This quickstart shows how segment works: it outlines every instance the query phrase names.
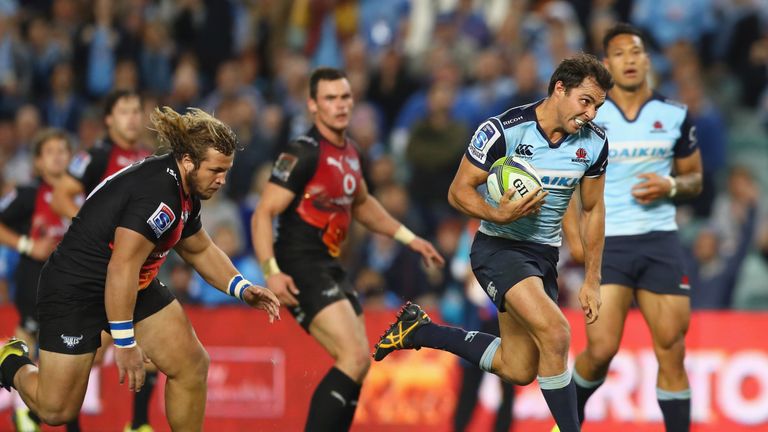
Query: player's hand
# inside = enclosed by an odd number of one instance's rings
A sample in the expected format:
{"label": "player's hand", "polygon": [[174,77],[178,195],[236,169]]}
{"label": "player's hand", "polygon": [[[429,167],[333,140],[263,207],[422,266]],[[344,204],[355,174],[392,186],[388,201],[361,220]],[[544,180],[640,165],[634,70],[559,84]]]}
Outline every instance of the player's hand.
{"label": "player's hand", "polygon": [[415,237],[408,245],[411,249],[420,254],[426,267],[436,266],[440,267],[444,266],[445,262],[444,258],[441,255],[434,247],[431,243],[420,237]]}
{"label": "player's hand", "polygon": [[541,185],[520,199],[513,201],[511,197],[516,193],[516,189],[512,186],[503,195],[497,208],[497,217],[492,221],[501,224],[507,224],[532,214],[538,214],[545,202],[545,198],[549,192],[543,191]]}
{"label": "player's hand", "polygon": [[659,199],[668,197],[671,189],[671,183],[667,178],[654,173],[643,173],[636,176],[643,180],[632,187],[631,193],[637,202],[644,205],[649,204]]}
{"label": "player's hand", "polygon": [[244,301],[249,305],[254,308],[266,311],[269,316],[269,322],[273,323],[275,319],[280,320],[279,307],[280,309],[280,302],[274,293],[268,289],[258,286],[252,285],[247,287],[245,292],[243,294]]}
{"label": "player's hand", "polygon": [[267,287],[277,298],[281,304],[292,307],[298,305],[298,301],[296,297],[299,293],[299,291],[291,277],[284,273],[280,272],[270,276],[266,281]]}
{"label": "player's hand", "polygon": [[583,284],[579,292],[579,299],[587,324],[592,324],[598,319],[599,311],[601,305],[600,286],[591,284]]}
{"label": "player's hand", "polygon": [[43,261],[47,260],[50,255],[55,249],[58,243],[56,239],[47,236],[43,236],[34,240],[32,248],[28,255],[31,258],[39,261]]}
{"label": "player's hand", "polygon": [[140,347],[137,345],[130,348],[115,348],[115,360],[119,373],[119,380],[120,384],[124,383],[126,376],[128,379],[128,387],[130,391],[139,392],[143,386],[145,381],[145,363],[151,362]]}

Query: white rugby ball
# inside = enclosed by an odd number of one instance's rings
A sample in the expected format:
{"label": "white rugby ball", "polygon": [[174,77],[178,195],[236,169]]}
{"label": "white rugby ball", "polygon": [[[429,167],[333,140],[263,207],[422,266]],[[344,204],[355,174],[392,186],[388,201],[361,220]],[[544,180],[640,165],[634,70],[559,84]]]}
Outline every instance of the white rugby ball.
{"label": "white rugby ball", "polygon": [[511,186],[516,190],[511,199],[513,201],[517,200],[530,193],[537,188],[542,185],[541,180],[533,167],[526,161],[516,156],[507,156],[499,159],[492,164],[486,183],[489,195],[494,202],[498,203],[506,190]]}

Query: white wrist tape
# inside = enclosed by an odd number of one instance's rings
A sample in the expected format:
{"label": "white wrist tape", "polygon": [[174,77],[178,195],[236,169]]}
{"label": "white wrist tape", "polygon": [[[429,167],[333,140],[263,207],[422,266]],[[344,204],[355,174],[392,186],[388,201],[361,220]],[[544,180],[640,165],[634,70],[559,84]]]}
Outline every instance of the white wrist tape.
{"label": "white wrist tape", "polygon": [[404,225],[401,225],[395,233],[393,237],[396,240],[406,245],[410,244],[417,236]]}
{"label": "white wrist tape", "polygon": [[669,175],[665,176],[665,177],[670,183],[671,188],[668,194],[669,199],[670,198],[674,198],[676,196],[677,192],[677,183],[675,178]]}
{"label": "white wrist tape", "polygon": [[19,239],[16,248],[19,253],[26,255],[30,254],[34,245],[34,241],[25,235],[22,235]]}

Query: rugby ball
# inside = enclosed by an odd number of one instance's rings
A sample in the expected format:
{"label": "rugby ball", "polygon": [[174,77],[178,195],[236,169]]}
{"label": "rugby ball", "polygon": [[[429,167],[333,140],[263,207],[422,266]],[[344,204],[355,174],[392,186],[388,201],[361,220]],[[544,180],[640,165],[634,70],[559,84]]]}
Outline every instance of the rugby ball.
{"label": "rugby ball", "polygon": [[491,167],[486,183],[489,196],[494,202],[498,203],[506,190],[512,185],[516,191],[510,200],[514,201],[528,194],[538,187],[542,185],[541,180],[532,166],[527,161],[515,156],[506,156],[495,161]]}

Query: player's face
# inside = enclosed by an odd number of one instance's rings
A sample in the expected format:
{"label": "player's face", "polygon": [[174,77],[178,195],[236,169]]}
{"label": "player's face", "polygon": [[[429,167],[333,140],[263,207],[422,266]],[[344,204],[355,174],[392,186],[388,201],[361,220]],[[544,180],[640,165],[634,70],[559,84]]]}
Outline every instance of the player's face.
{"label": "player's face", "polygon": [[139,97],[133,96],[120,98],[113,107],[112,113],[106,117],[106,122],[110,135],[114,139],[131,144],[137,143],[140,138],[143,131],[143,113]]}
{"label": "player's face", "polygon": [[604,64],[611,74],[617,87],[629,91],[634,91],[646,84],[648,73],[650,69],[650,62],[641,38],[635,35],[629,34],[619,34],[609,41],[605,55]]}
{"label": "player's face", "polygon": [[606,92],[596,82],[593,77],[586,77],[579,86],[566,90],[559,80],[554,88],[559,98],[558,111],[559,120],[562,128],[565,132],[570,134],[575,133],[585,124],[591,121],[595,118],[598,108],[605,102]]}
{"label": "player's face", "polygon": [[35,164],[37,168],[42,175],[53,177],[58,177],[62,175],[66,172],[71,156],[71,152],[65,140],[58,138],[51,138],[46,141],[42,147],[40,155],[36,159]]}
{"label": "player's face", "polygon": [[187,177],[187,184],[193,194],[204,200],[210,199],[217,191],[223,187],[226,182],[226,175],[233,165],[234,153],[228,156],[223,154],[212,148],[208,148],[206,157],[200,164],[198,168],[188,172]]}
{"label": "player's face", "polygon": [[342,132],[348,127],[351,112],[354,104],[350,85],[347,79],[340,79],[336,80],[322,80],[318,82],[316,99],[308,99],[308,106],[311,113],[314,114],[316,122],[336,132]]}

